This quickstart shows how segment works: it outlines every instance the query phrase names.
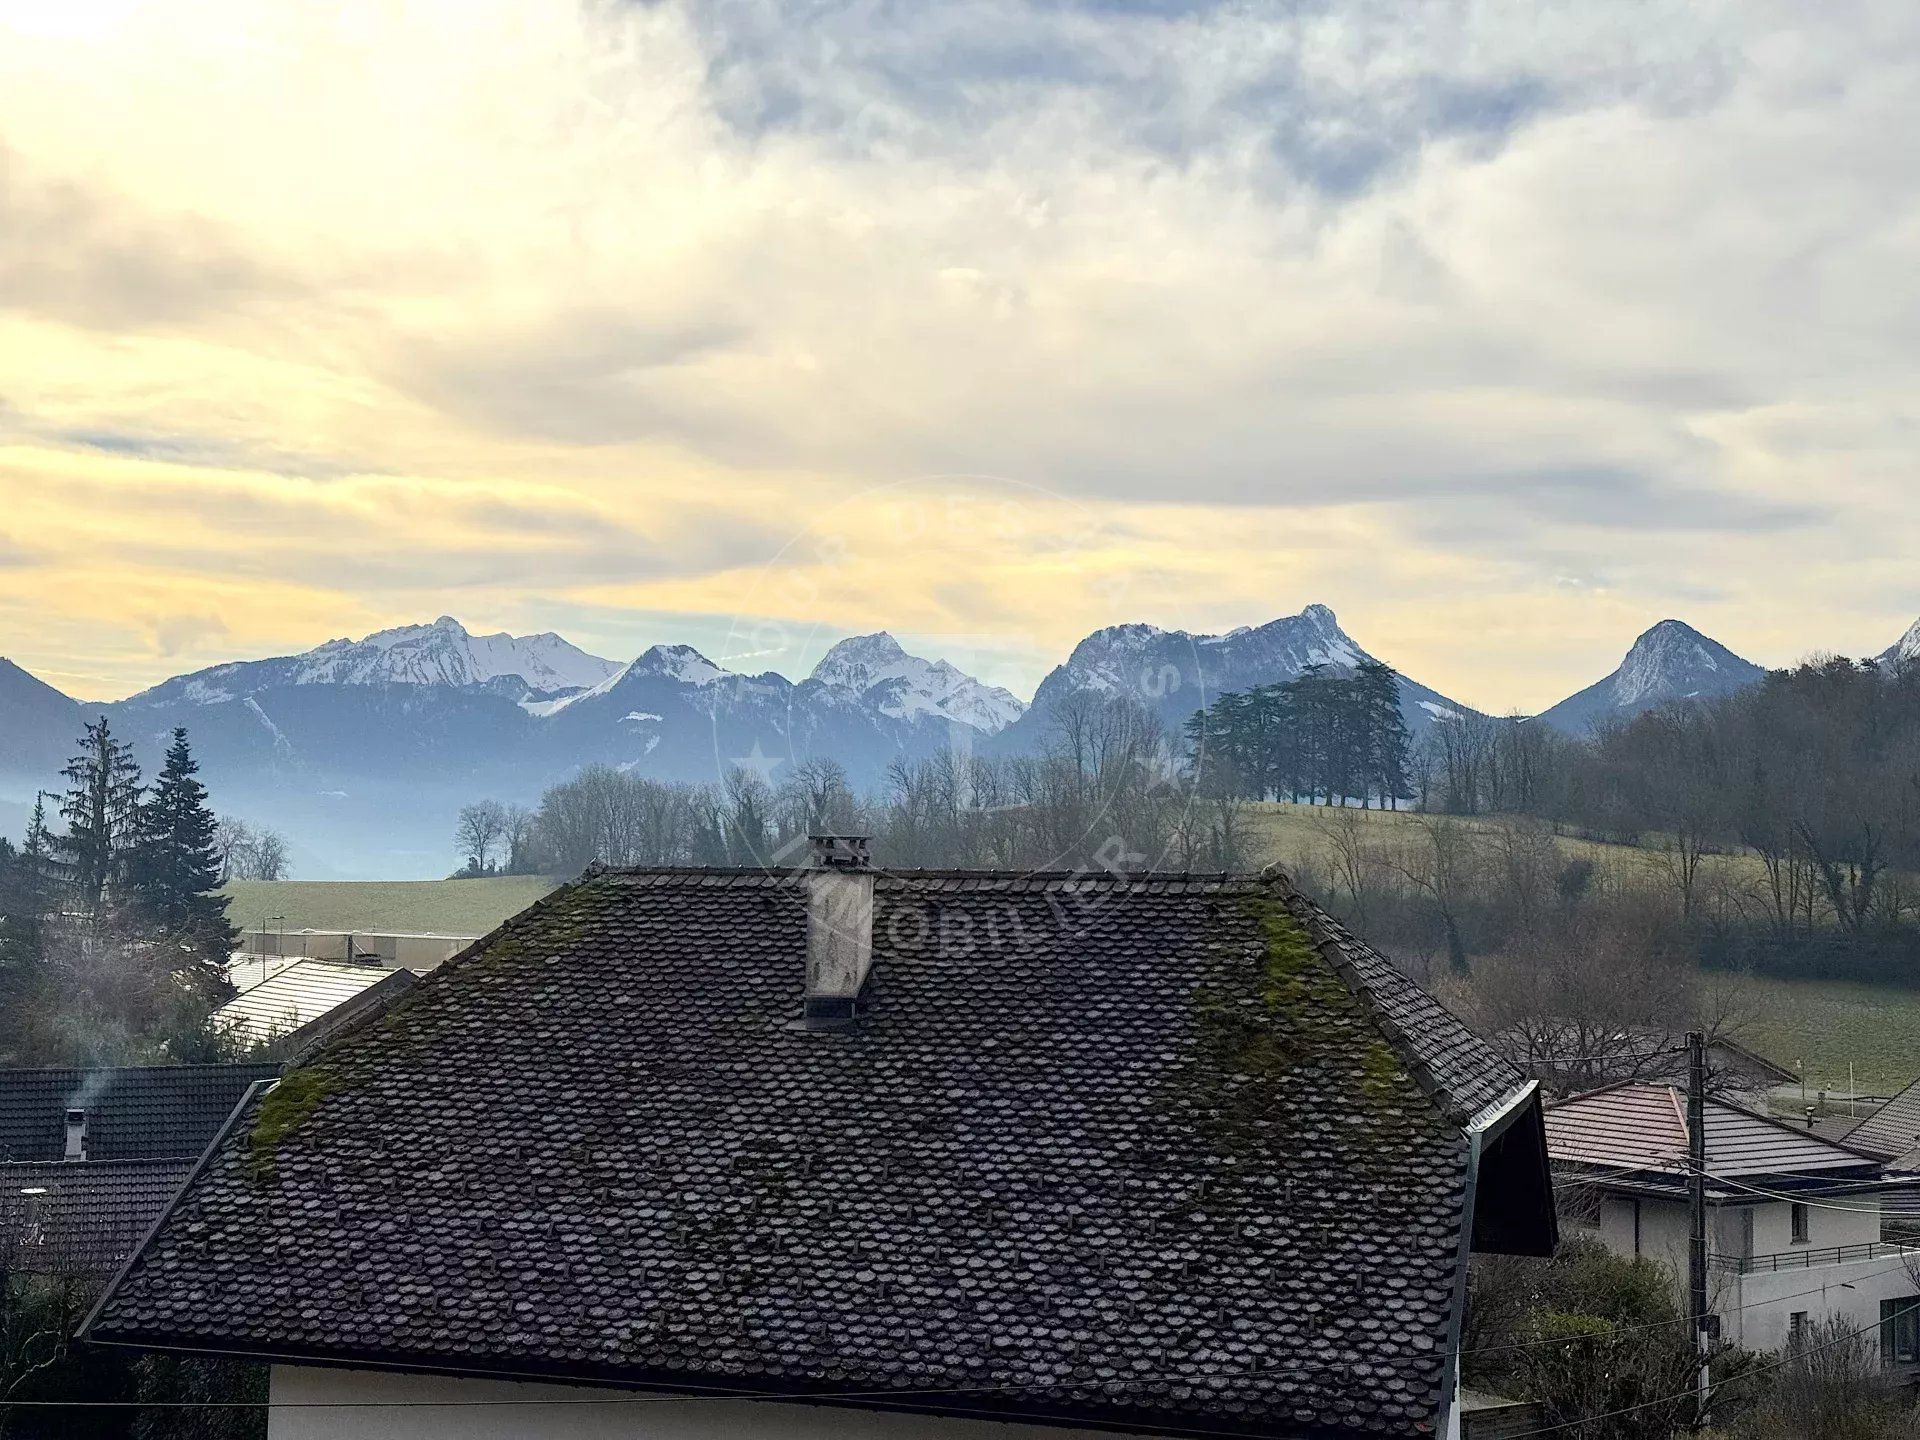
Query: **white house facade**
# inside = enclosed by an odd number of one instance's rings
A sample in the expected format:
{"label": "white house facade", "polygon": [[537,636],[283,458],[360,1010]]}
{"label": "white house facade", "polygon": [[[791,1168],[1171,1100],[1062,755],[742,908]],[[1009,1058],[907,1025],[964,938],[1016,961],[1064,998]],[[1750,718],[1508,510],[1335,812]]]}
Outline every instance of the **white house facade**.
{"label": "white house facade", "polygon": [[[1879,1336],[1884,1360],[1906,1366],[1920,1360],[1920,1307],[1920,1261],[1920,1248],[1885,1237],[1882,1197],[1912,1187],[1915,1177],[1888,1170],[1880,1157],[1722,1100],[1706,1102],[1709,1296],[1724,1340],[1763,1353],[1786,1350],[1809,1324],[1834,1316]],[[1669,1270],[1684,1305],[1689,1262],[1688,1141],[1684,1096],[1670,1086],[1636,1084],[1608,1087],[1549,1107],[1546,1123],[1570,1234],[1584,1229],[1616,1254],[1652,1260]]]}

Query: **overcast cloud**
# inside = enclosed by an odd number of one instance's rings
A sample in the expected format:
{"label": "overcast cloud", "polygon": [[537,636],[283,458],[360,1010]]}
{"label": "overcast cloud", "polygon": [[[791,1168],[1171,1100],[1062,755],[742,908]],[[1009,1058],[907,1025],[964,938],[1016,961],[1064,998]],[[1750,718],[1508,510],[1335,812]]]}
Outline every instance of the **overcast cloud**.
{"label": "overcast cloud", "polygon": [[[0,1],[0,482],[8,499],[0,651],[80,694],[123,693],[185,667],[454,611],[477,630],[577,615],[576,641],[615,655],[713,630],[715,615],[967,637],[1020,690],[1089,628],[1121,619],[1225,629],[1326,601],[1367,645],[1445,692],[1492,709],[1543,706],[1608,669],[1639,629],[1675,612],[1761,662],[1885,647],[1920,609],[1920,11],[1909,3],[1612,5],[891,3],[570,4],[517,0],[350,7]],[[1013,501],[1017,520],[897,528],[847,501],[878,486],[946,508],[960,495]],[[830,518],[832,561],[782,549]]]}

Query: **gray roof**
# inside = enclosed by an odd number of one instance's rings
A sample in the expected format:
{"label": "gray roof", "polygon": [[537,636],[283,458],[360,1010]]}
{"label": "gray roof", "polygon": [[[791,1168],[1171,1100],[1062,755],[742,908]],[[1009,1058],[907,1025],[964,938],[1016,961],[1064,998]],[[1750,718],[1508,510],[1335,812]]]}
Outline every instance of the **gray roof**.
{"label": "gray roof", "polygon": [[0,1161],[61,1160],[66,1152],[65,1111],[81,1107],[88,1111],[87,1152],[90,1159],[197,1158],[253,1082],[279,1074],[278,1061],[257,1063],[98,1068],[49,1068],[0,1070]]}
{"label": "gray roof", "polygon": [[876,876],[873,972],[851,1031],[798,1030],[806,945],[803,872],[639,870],[599,872],[548,897],[372,1018],[330,1038],[224,1137],[88,1327],[89,1339],[371,1364],[784,1393],[1140,1428],[1273,1435],[1428,1434],[1447,1392],[1470,1163],[1463,1118],[1526,1095],[1523,1076],[1278,877],[917,872]]}
{"label": "gray roof", "polygon": [[0,1270],[62,1275],[111,1273],[129,1258],[194,1164],[190,1159],[0,1163]]}
{"label": "gray roof", "polygon": [[[1690,1173],[1686,1094],[1671,1086],[1625,1082],[1552,1104],[1545,1113],[1549,1153],[1554,1161],[1673,1177]],[[1790,1125],[1709,1095],[1704,1104],[1706,1168],[1711,1176],[1722,1179],[1801,1175],[1807,1172],[1851,1172],[1881,1168],[1874,1157],[1794,1125]]]}
{"label": "gray roof", "polygon": [[1890,1158],[1904,1155],[1920,1146],[1920,1081],[1916,1081],[1899,1092],[1847,1134],[1848,1144]]}

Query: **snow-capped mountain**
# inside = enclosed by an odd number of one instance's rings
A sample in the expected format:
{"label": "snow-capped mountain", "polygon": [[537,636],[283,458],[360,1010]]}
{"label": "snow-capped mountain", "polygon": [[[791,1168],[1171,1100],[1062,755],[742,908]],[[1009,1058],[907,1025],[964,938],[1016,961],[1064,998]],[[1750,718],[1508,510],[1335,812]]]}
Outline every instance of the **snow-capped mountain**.
{"label": "snow-capped mountain", "polygon": [[1882,663],[1886,665],[1920,663],[1920,621],[1916,621],[1900,640],[1880,657]]}
{"label": "snow-capped mountain", "polygon": [[1022,714],[1027,707],[1008,690],[984,684],[945,661],[930,661],[908,654],[889,633],[884,631],[838,641],[822,658],[809,677],[821,685],[855,694],[887,716],[904,720],[928,717],[970,725],[990,736],[1004,729]]}
{"label": "snow-capped mountain", "polygon": [[1766,671],[1682,622],[1669,618],[1640,635],[1615,672],[1542,713],[1537,719],[1571,734],[1585,734],[1610,721],[1627,720],[1665,703],[1712,698],[1736,691],[1763,678]]}
{"label": "snow-capped mountain", "polygon": [[299,655],[221,665],[163,682],[135,699],[175,700],[212,705],[275,687],[322,685],[400,685],[462,687],[511,678],[538,692],[572,691],[597,685],[619,670],[618,664],[586,653],[552,632],[520,637],[507,634],[473,635],[451,616],[442,616],[429,625],[409,625],[376,632],[360,640],[334,639]]}
{"label": "snow-capped mountain", "polygon": [[[1138,623],[1103,628],[1081,640],[1067,660],[1043,679],[1027,712],[1001,735],[998,746],[1007,750],[1041,747],[1061,703],[1076,693],[1134,697],[1155,711],[1175,735],[1193,713],[1222,695],[1295,679],[1312,665],[1346,673],[1374,658],[1343,631],[1332,609],[1317,604],[1259,626],[1244,626],[1223,634],[1196,634]],[[1469,708],[1403,676],[1400,681],[1402,711],[1416,737],[1436,722],[1476,713]]]}

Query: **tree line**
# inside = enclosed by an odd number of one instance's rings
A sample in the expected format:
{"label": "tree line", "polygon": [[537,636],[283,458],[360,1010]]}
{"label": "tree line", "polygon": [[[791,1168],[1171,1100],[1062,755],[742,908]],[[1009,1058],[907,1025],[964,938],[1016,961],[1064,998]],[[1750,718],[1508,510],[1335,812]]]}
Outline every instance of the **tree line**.
{"label": "tree line", "polygon": [[1534,725],[1493,722],[1435,728],[1430,809],[1461,815],[1499,814],[1532,817],[1563,833],[1637,846],[1710,962],[1795,973],[1920,980],[1920,668],[1828,657],[1776,672],[1728,697],[1661,708],[1577,742]]}
{"label": "tree line", "polygon": [[740,766],[708,784],[663,781],[600,764],[546,789],[538,806],[529,810],[484,800],[462,810],[454,839],[468,859],[463,873],[576,873],[589,864],[785,865],[804,862],[806,834],[825,831],[869,834],[879,863],[900,867],[1236,869],[1248,863],[1240,811],[1231,797],[1205,793],[1183,769],[1179,749],[1152,713],[1124,698],[1076,696],[1057,708],[1039,754],[995,758],[943,749],[926,758],[897,760],[874,792],[858,795],[838,762],[817,756],[790,764],[779,778]]}
{"label": "tree line", "polygon": [[1187,766],[1208,792],[1248,799],[1396,808],[1414,796],[1410,775],[1411,740],[1401,709],[1397,671],[1370,659],[1348,674],[1317,663],[1289,681],[1223,695],[1190,718],[1185,728]]}
{"label": "tree line", "polygon": [[64,769],[54,822],[38,798],[21,844],[0,838],[0,1059],[7,1063],[108,1063],[138,1058],[203,1059],[221,1044],[206,1028],[210,1011],[233,992],[224,974],[237,938],[218,888],[233,868],[233,843],[223,853],[221,823],[211,810],[185,730],[175,730],[156,780],[146,785],[129,748],[102,718],[86,726],[75,754]]}

